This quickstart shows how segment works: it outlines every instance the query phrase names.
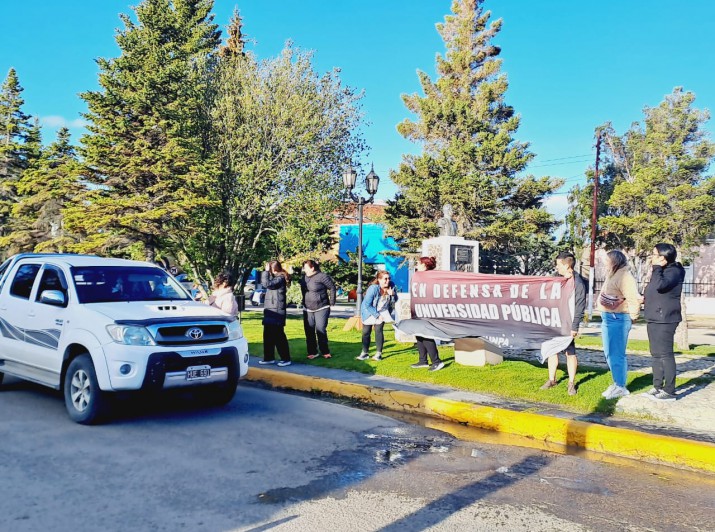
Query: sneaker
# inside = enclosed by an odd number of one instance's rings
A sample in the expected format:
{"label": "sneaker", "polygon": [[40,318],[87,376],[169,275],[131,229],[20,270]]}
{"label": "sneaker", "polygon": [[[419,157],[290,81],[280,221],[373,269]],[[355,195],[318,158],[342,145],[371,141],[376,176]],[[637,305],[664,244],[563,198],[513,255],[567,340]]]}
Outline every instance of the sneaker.
{"label": "sneaker", "polygon": [[628,395],[630,395],[630,393],[627,389],[627,388],[619,386],[616,385],[609,395],[605,398],[608,399],[614,399],[624,397]]}
{"label": "sneaker", "polygon": [[555,387],[557,384],[557,382],[553,380],[547,380],[540,388],[540,390],[546,390]]}
{"label": "sneaker", "polygon": [[292,363],[292,361],[279,361],[277,364],[278,367],[283,367],[290,366]]}
{"label": "sneaker", "polygon": [[661,390],[658,389],[654,387],[649,390],[640,394],[642,396],[651,397],[649,396],[654,396],[660,392]]}
{"label": "sneaker", "polygon": [[433,372],[438,371],[444,368],[445,366],[444,362],[442,361],[440,361],[434,364],[429,367],[429,371]]}
{"label": "sneaker", "polygon": [[355,358],[358,360],[362,360],[360,361],[367,360],[369,357],[370,356],[366,353],[362,353],[357,357]]}
{"label": "sneaker", "polygon": [[382,353],[380,352],[378,352],[371,358],[376,361],[381,361],[382,359]]}
{"label": "sneaker", "polygon": [[668,393],[663,390],[659,390],[656,394],[649,395],[650,399],[656,402],[671,402],[676,400],[676,396]]}
{"label": "sneaker", "polygon": [[609,395],[613,392],[614,388],[616,388],[617,384],[613,383],[601,394],[604,398],[609,398]]}
{"label": "sneaker", "polygon": [[267,360],[269,361],[263,360],[259,360],[258,364],[259,363],[261,365],[271,365],[276,363],[275,360]]}
{"label": "sneaker", "polygon": [[577,395],[577,388],[575,384],[576,383],[570,382],[568,384],[568,395],[573,396]]}
{"label": "sneaker", "polygon": [[417,362],[419,363],[415,363],[410,366],[413,369],[429,368],[430,367],[429,364],[425,363]]}

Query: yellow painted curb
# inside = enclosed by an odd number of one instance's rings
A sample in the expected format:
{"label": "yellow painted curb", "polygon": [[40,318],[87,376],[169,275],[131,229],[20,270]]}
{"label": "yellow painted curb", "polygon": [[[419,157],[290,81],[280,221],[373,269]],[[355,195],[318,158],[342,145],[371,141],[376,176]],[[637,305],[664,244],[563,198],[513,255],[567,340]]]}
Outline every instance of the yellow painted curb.
{"label": "yellow painted curb", "polygon": [[253,381],[265,382],[274,387],[309,392],[323,392],[382,406],[387,409],[442,418],[480,428],[526,437],[534,440],[582,448],[586,450],[641,460],[701,470],[715,473],[715,444],[641,432],[633,430],[568,419],[557,418],[535,413],[521,412],[439,398],[411,392],[399,391],[281,371],[250,367],[245,379]]}

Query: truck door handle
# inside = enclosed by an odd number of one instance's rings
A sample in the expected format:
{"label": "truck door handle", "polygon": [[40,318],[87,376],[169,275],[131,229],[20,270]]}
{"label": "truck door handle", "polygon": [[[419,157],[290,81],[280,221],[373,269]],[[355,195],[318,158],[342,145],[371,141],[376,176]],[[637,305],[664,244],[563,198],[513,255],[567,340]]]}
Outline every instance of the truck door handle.
{"label": "truck door handle", "polygon": [[35,317],[36,315],[35,313],[31,311],[31,312],[28,313],[28,317]]}

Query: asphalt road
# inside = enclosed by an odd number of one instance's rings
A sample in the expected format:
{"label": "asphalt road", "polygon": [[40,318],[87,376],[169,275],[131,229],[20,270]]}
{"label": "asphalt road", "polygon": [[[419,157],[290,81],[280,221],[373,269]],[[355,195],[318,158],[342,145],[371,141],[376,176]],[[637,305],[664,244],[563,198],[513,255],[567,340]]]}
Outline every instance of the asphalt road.
{"label": "asphalt road", "polygon": [[188,398],[167,400],[161,404],[126,403],[113,421],[103,426],[85,427],[69,422],[59,393],[9,378],[0,389],[0,529],[16,532],[45,530],[77,532],[103,530],[274,531],[557,530],[714,530],[715,479],[637,464],[616,465],[526,448],[460,441],[445,433],[345,405],[240,385],[236,398],[225,408],[195,409]]}

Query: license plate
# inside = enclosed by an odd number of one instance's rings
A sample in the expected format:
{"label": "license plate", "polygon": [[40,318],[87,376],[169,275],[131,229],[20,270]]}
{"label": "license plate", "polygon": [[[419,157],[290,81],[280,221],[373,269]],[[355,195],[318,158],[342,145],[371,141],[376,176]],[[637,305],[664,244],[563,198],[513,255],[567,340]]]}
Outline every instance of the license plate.
{"label": "license plate", "polygon": [[186,380],[196,380],[210,378],[211,374],[211,365],[202,365],[200,366],[191,366],[186,369]]}

